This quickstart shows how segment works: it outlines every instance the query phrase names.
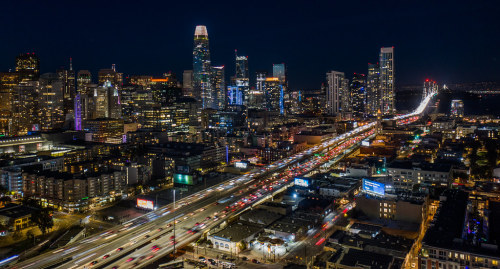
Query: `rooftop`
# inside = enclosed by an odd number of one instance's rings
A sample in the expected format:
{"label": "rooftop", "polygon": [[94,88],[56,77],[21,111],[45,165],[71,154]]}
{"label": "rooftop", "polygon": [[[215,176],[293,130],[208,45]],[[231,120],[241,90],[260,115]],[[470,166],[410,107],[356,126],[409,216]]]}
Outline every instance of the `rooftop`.
{"label": "rooftop", "polygon": [[218,237],[230,240],[233,242],[238,242],[251,236],[255,234],[261,230],[261,228],[250,225],[245,225],[238,223],[234,224],[232,224],[221,230],[217,232],[210,234],[210,236]]}

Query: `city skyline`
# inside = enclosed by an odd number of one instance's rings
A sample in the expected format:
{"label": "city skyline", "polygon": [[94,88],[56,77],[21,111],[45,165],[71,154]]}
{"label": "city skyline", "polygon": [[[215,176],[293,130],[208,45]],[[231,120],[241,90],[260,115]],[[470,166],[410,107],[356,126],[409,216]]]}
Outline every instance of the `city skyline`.
{"label": "city skyline", "polygon": [[[41,59],[41,73],[52,72],[62,66],[67,66],[71,56],[75,70],[89,69],[93,73],[114,63],[127,75],[153,74],[158,75],[171,70],[180,78],[183,71],[191,69],[189,60],[192,47],[192,29],[199,24],[207,26],[211,41],[211,59],[214,64],[228,66],[227,74],[234,73],[234,48],[249,57],[250,80],[255,80],[255,72],[263,69],[270,71],[273,63],[287,63],[290,80],[290,88],[319,88],[324,79],[324,73],[330,70],[339,70],[347,74],[366,73],[367,62],[377,62],[376,52],[382,46],[396,46],[397,85],[417,83],[428,77],[444,83],[486,80],[496,80],[498,72],[494,47],[499,37],[487,34],[498,27],[498,22],[480,14],[493,12],[499,8],[494,5],[482,3],[471,7],[461,2],[452,6],[443,4],[433,5],[429,9],[424,2],[418,5],[402,4],[392,6],[382,3],[378,5],[366,3],[360,6],[359,13],[351,16],[321,16],[323,11],[317,11],[318,4],[311,4],[301,9],[290,7],[279,9],[278,4],[266,6],[259,14],[265,18],[270,17],[273,11],[279,10],[287,17],[292,16],[297,19],[288,24],[256,22],[253,26],[246,22],[231,24],[196,10],[190,15],[176,21],[178,15],[169,16],[160,34],[158,24],[161,18],[149,18],[144,22],[131,23],[124,18],[131,13],[131,7],[106,4],[99,6],[101,12],[92,20],[84,22],[88,27],[80,28],[81,20],[74,19],[59,6],[48,5],[39,8],[46,13],[53,16],[40,22],[40,27],[53,25],[55,19],[69,22],[43,37],[36,32],[20,37],[18,32],[25,32],[38,16],[34,13],[38,4],[33,4],[33,10],[22,10],[29,15],[15,26],[5,30],[6,42],[1,47],[3,52],[0,56],[0,70],[5,71],[14,67],[12,57],[23,52],[34,51]],[[342,37],[343,42],[331,42],[337,37],[326,37],[320,34],[338,24],[344,26],[335,36]],[[7,21],[20,12],[16,6],[7,4],[3,20]],[[204,7],[211,10],[221,8],[215,14],[227,13],[230,18],[237,15],[222,4]],[[364,32],[370,22],[380,26],[386,20],[394,22],[389,28],[377,27]],[[382,19],[375,16],[377,10],[387,6],[388,18]],[[104,23],[109,23],[116,27],[117,32],[110,32],[98,27]],[[73,14],[79,18],[95,6],[91,2],[87,7]],[[139,7],[138,13],[157,13],[150,7]],[[136,30],[138,39],[127,37],[127,32]],[[349,11],[355,4],[337,4]],[[54,42],[56,33],[66,42]],[[248,14],[255,14],[256,7],[248,7]],[[179,4],[173,4],[172,9],[179,8],[188,8]],[[310,17],[322,18],[311,23]],[[259,35],[265,38],[266,42],[259,42]],[[124,16],[107,12],[113,10]],[[325,4],[325,10],[332,6]],[[483,29],[479,33],[473,29]],[[459,66],[469,66],[466,70]],[[390,12],[397,8],[398,12]]]}

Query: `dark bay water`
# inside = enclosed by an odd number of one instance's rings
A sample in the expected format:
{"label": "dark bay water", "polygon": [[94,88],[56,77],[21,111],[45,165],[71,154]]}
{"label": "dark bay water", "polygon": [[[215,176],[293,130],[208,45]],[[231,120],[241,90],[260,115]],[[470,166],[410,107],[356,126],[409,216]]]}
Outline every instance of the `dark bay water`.
{"label": "dark bay water", "polygon": [[[465,115],[487,115],[500,116],[500,94],[494,95],[482,95],[471,94],[464,92],[441,92],[437,97],[440,101],[438,109],[440,113],[444,113],[448,114],[450,111],[451,100],[458,99],[462,100],[464,103]],[[411,110],[416,107],[422,98],[420,93],[414,92],[403,92],[396,95],[396,106],[399,111],[406,110]]]}

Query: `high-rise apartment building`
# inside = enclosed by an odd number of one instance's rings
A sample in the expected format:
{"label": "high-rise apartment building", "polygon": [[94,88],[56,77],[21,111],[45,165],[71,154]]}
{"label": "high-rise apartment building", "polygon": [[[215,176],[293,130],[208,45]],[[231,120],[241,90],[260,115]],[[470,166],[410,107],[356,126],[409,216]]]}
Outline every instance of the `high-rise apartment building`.
{"label": "high-rise apartment building", "polygon": [[224,66],[215,66],[213,67],[212,68],[212,79],[213,79],[212,83],[215,93],[215,104],[214,108],[218,110],[224,110],[226,106],[226,94],[225,75],[225,71]]}
{"label": "high-rise apartment building", "polygon": [[212,68],[210,58],[209,41],[206,26],[198,25],[195,30],[194,36],[193,57],[193,94],[196,99],[201,102],[201,106],[203,109],[208,108],[213,108],[214,104],[214,96],[211,77],[211,72]]}
{"label": "high-rise apartment building", "polygon": [[342,106],[342,101],[347,99],[344,97],[348,96],[348,86],[343,72],[331,71],[326,74],[326,77],[328,86],[326,92],[327,114],[332,115],[339,115],[342,111],[342,109],[346,107],[346,105]]}
{"label": "high-rise apartment building", "polygon": [[284,107],[284,88],[277,77],[267,77],[265,81],[264,88],[266,103],[266,109],[269,111],[278,112],[281,114],[285,114]]}
{"label": "high-rise apartment building", "polygon": [[352,81],[350,85],[350,91],[352,112],[355,117],[361,117],[364,115],[365,111],[366,86],[366,77],[364,74],[354,73]]}
{"label": "high-rise apartment building", "polygon": [[380,81],[381,103],[381,112],[384,114],[391,114],[395,113],[395,88],[394,65],[394,47],[382,47],[380,53],[379,57],[380,69]]}
{"label": "high-rise apartment building", "polygon": [[370,115],[377,115],[380,108],[381,101],[380,84],[380,71],[379,64],[372,64],[368,63],[368,69],[366,91],[366,103],[365,112]]}
{"label": "high-rise apartment building", "polygon": [[40,61],[38,57],[35,53],[24,53],[16,57],[16,72],[20,74],[21,81],[34,81],[38,80],[40,73]]}

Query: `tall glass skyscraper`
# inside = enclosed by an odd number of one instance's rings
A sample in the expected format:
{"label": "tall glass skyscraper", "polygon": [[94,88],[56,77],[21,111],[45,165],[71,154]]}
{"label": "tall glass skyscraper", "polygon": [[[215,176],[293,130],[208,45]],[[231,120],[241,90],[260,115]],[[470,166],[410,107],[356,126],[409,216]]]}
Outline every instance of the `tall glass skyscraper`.
{"label": "tall glass skyscraper", "polygon": [[212,70],[210,58],[209,41],[206,26],[198,25],[195,30],[194,38],[193,57],[193,94],[196,99],[201,102],[202,109],[209,108],[213,108],[215,104],[214,100],[215,96],[213,92],[211,80],[211,70]]}
{"label": "tall glass skyscraper", "polygon": [[235,81],[235,86],[239,88],[239,90],[243,95],[243,105],[247,105],[248,107],[249,93],[249,82],[248,61],[248,57],[246,56],[239,56],[237,55],[237,51],[235,51],[236,69],[235,78],[234,83]]}
{"label": "tall glass skyscraper", "polygon": [[391,114],[395,112],[395,91],[394,84],[395,86],[394,73],[394,47],[382,47],[380,53],[379,62],[380,60],[380,79],[381,103],[381,112],[384,114]]}
{"label": "tall glass skyscraper", "polygon": [[366,92],[366,78],[364,74],[354,73],[352,81],[350,85],[350,89],[351,103],[350,105],[352,108],[353,115],[356,117],[360,117],[364,115],[365,102]]}
{"label": "tall glass skyscraper", "polygon": [[219,110],[224,110],[226,106],[227,103],[226,98],[226,88],[225,81],[224,66],[216,66],[212,67],[212,77],[213,81],[212,84],[214,88],[215,94],[215,108]]}
{"label": "tall glass skyscraper", "polygon": [[286,67],[284,63],[280,63],[282,64],[273,64],[273,77],[277,77],[280,81],[281,84],[286,87],[287,85]]}
{"label": "tall glass skyscraper", "polygon": [[366,103],[365,112],[368,114],[373,116],[377,114],[380,107],[380,96],[381,98],[380,89],[380,71],[379,64],[370,64],[369,62],[368,67],[367,81],[366,96]]}

